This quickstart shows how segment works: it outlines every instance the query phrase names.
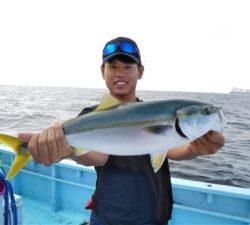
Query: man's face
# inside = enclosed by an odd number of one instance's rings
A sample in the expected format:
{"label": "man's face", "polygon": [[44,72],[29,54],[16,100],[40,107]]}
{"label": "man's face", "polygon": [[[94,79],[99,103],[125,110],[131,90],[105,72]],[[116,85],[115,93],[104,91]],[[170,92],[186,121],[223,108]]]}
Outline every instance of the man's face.
{"label": "man's face", "polygon": [[102,68],[102,74],[108,88],[113,96],[124,98],[122,97],[130,97],[130,96],[134,98],[136,89],[137,80],[141,78],[143,73],[143,66],[139,66],[135,63],[125,63],[118,60],[114,60],[113,62],[106,62]]}

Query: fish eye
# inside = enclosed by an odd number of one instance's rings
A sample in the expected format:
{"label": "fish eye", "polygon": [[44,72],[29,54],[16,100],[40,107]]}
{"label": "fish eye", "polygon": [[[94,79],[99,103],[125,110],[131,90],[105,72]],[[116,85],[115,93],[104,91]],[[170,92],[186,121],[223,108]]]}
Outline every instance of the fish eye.
{"label": "fish eye", "polygon": [[203,108],[203,114],[208,115],[212,114],[211,113],[211,109],[207,106]]}

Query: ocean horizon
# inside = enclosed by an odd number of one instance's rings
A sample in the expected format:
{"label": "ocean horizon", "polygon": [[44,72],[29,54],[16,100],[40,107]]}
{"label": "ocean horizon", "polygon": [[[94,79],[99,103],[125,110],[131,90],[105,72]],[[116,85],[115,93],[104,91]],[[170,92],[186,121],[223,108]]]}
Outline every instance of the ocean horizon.
{"label": "ocean horizon", "polygon": [[[214,93],[162,91],[146,90],[139,90],[137,94],[139,98],[145,101],[153,100],[174,99],[192,99],[209,102],[223,108],[227,123],[223,132],[226,140],[225,146],[215,155],[198,157],[192,160],[178,161],[170,161],[170,169],[172,177],[201,181],[205,182],[230,185],[250,188],[250,169],[249,165],[250,159],[250,103],[249,99],[250,95],[245,93]],[[57,121],[64,121],[78,115],[82,108],[97,104],[103,94],[107,92],[107,89],[62,87],[26,86],[0,85],[0,98],[1,102],[0,109],[0,132],[15,135],[21,131],[38,132]]]}

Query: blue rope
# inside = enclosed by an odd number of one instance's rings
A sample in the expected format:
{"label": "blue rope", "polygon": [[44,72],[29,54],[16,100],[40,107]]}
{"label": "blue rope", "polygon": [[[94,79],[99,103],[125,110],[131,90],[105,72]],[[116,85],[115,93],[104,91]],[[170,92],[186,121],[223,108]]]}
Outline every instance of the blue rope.
{"label": "blue rope", "polygon": [[9,198],[11,203],[11,207],[13,218],[13,225],[17,225],[18,220],[17,217],[17,210],[16,203],[14,195],[13,190],[11,183],[7,180],[6,179],[6,175],[3,169],[1,167],[2,171],[0,171],[0,182],[3,184],[4,188],[3,194],[4,202],[4,225],[9,225],[11,221],[11,217],[9,214]]}

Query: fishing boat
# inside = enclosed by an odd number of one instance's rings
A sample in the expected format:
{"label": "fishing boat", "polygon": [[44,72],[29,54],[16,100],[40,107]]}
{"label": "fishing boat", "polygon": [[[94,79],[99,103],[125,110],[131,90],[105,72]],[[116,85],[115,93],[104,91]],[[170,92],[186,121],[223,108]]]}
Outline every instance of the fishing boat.
{"label": "fishing boat", "polygon": [[[69,225],[76,225],[89,220],[90,211],[85,208],[85,204],[94,192],[96,179],[96,174],[93,167],[87,167],[77,164],[70,160],[64,160],[49,167],[38,164],[31,160],[11,182],[15,193],[18,211],[18,225],[34,225],[38,224]],[[250,225],[250,189],[223,185],[193,181],[175,178],[171,179],[173,189],[174,205],[172,219],[167,225]],[[14,158],[12,150],[5,146],[0,145],[0,157],[4,170],[8,170]],[[0,200],[0,214],[3,210],[3,204]],[[3,219],[3,211],[0,215]]]}

